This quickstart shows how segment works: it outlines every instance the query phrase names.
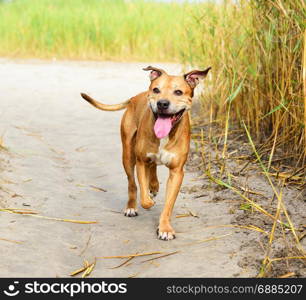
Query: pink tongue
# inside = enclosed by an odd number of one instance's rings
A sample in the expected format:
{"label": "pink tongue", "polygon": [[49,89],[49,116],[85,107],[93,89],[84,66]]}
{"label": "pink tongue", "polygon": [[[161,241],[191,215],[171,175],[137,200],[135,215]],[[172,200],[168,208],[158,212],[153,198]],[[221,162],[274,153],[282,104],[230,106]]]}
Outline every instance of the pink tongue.
{"label": "pink tongue", "polygon": [[155,123],[154,127],[154,131],[157,138],[161,139],[167,136],[169,133],[172,127],[172,125],[171,118],[164,118],[158,117]]}

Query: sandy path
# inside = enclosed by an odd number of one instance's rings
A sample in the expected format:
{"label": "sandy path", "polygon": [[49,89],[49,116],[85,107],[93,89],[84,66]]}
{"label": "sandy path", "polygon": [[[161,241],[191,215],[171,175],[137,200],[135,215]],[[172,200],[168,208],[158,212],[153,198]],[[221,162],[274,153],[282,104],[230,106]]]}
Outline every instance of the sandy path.
{"label": "sandy path", "polygon": [[[195,243],[213,237],[233,233],[233,229],[206,228],[211,225],[229,224],[231,217],[227,203],[215,203],[208,201],[212,196],[211,192],[199,200],[186,193],[180,194],[174,210],[173,225],[177,232],[177,239],[169,242],[160,241],[156,238],[155,231],[163,202],[166,168],[159,167],[161,190],[155,207],[148,212],[140,208],[138,218],[126,218],[121,214],[127,199],[127,185],[121,162],[121,148],[119,134],[119,124],[122,112],[109,113],[96,110],[80,98],[79,92],[84,91],[108,103],[117,103],[146,89],[148,82],[147,74],[140,69],[147,64],[130,63],[11,61],[2,59],[0,63],[1,92],[0,109],[0,135],[4,132],[4,141],[9,150],[10,167],[0,175],[5,182],[1,184],[10,194],[2,193],[1,206],[32,209],[45,216],[84,220],[96,220],[98,224],[75,224],[41,219],[2,212],[0,222],[1,231],[0,237],[23,242],[18,244],[0,240],[0,276],[49,277],[62,277],[79,268],[85,259],[91,262],[96,257],[155,251],[169,252],[180,251],[176,254],[151,262],[141,262],[154,256],[132,260],[130,265],[115,269],[109,269],[123,262],[117,259],[107,260],[99,259],[91,276],[100,277],[125,277],[133,275],[140,277],[216,277],[249,276],[248,272],[237,266],[240,235],[236,233],[217,240]],[[196,174],[186,172],[184,187],[194,185]],[[200,217],[175,218],[175,215],[186,213],[190,209]],[[179,72],[178,66],[158,64],[173,73]],[[101,187],[108,192],[92,189],[90,185]]]}

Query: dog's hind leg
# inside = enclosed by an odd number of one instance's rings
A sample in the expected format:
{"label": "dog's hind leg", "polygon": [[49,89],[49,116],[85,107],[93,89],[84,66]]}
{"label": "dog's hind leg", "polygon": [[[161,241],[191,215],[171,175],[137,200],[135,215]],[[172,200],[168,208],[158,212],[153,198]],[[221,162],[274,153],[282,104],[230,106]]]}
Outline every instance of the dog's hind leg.
{"label": "dog's hind leg", "polygon": [[134,152],[133,147],[130,142],[134,143],[132,142],[134,141],[126,141],[124,146],[123,149],[123,164],[125,171],[127,175],[128,183],[128,200],[125,212],[125,216],[132,217],[137,216],[137,188],[135,180],[135,161],[136,161]]}
{"label": "dog's hind leg", "polygon": [[136,158],[134,148],[135,148],[136,132],[136,128],[130,127],[125,127],[124,116],[121,128],[121,135],[123,151],[122,154],[122,160],[125,171],[127,176],[128,182],[128,200],[124,215],[130,217],[134,217],[138,215],[137,210],[137,188],[135,178],[135,170]]}

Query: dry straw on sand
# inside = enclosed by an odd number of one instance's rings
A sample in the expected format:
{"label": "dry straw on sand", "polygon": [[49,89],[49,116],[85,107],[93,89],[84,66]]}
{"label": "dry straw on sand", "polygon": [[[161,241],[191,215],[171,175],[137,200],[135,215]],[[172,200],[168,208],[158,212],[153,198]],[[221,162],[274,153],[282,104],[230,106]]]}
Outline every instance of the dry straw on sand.
{"label": "dry straw on sand", "polygon": [[38,214],[38,213],[32,210],[27,209],[9,208],[2,209],[4,208],[0,209],[0,212],[6,212],[14,214],[18,214],[23,215],[30,216],[43,219],[56,221],[67,222],[81,224],[92,224],[99,223],[96,221],[91,221],[75,220],[71,219],[57,218],[39,215]]}

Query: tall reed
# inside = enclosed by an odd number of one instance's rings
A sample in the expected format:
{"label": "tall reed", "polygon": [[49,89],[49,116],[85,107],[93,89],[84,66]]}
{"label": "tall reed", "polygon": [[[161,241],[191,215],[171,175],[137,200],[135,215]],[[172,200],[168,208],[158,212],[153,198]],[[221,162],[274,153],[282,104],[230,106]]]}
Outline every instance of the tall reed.
{"label": "tall reed", "polygon": [[270,1],[254,0],[249,2],[245,1],[236,2],[226,1],[220,6],[211,5],[211,10],[198,11],[194,17],[197,21],[199,30],[194,32],[190,35],[189,42],[193,47],[190,52],[185,55],[185,61],[203,66],[212,65],[214,70],[211,86],[203,99],[205,110],[212,105],[215,118],[220,118],[226,121],[226,110],[230,104],[231,121],[238,123],[243,120],[258,142],[262,143],[262,153],[269,153],[269,164],[271,164],[275,151],[283,150],[283,158],[287,158],[297,165],[305,165],[306,153],[305,124],[305,105],[303,94],[303,80],[302,76],[303,62],[303,53],[306,45],[302,43],[306,25],[306,6],[304,1],[296,0],[282,0]]}

